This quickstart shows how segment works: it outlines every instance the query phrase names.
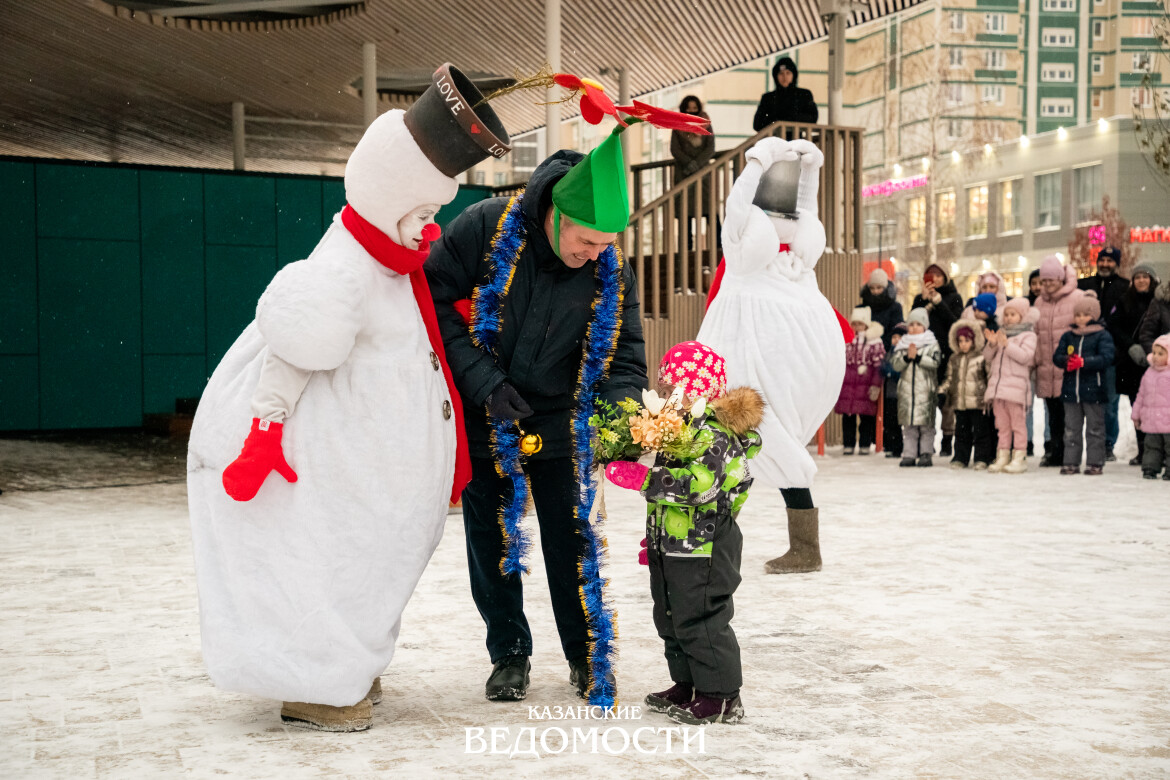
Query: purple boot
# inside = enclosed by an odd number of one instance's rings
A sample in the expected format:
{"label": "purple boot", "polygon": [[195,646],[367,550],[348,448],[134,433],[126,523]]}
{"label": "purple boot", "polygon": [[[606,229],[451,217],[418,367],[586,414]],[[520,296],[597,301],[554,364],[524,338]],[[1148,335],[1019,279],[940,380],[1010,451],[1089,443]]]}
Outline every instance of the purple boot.
{"label": "purple boot", "polygon": [[730,724],[738,723],[744,716],[742,703],[738,694],[728,698],[711,697],[698,692],[690,702],[672,707],[665,713],[676,722],[695,725],[720,722]]}
{"label": "purple boot", "polygon": [[653,712],[666,713],[673,707],[689,703],[694,697],[693,684],[680,682],[665,691],[648,694],[645,698],[645,703]]}

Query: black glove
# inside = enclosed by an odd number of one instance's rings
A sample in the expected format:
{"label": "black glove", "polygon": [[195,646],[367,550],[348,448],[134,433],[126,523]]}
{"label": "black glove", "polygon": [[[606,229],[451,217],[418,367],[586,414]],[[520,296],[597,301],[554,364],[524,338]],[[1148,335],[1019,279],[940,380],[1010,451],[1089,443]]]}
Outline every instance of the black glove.
{"label": "black glove", "polygon": [[947,401],[947,393],[937,393],[937,404],[939,408],[945,408]]}
{"label": "black glove", "polygon": [[532,415],[533,411],[515,389],[515,388],[505,381],[494,390],[485,401],[490,416],[500,419],[522,419]]}

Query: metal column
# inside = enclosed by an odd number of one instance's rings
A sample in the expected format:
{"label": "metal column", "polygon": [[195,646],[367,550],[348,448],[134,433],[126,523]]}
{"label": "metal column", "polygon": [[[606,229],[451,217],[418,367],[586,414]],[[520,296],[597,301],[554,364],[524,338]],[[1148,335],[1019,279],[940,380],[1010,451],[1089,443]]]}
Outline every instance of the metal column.
{"label": "metal column", "polygon": [[[554,72],[561,72],[561,0],[545,0],[545,13],[546,59]],[[556,96],[550,94],[546,108],[546,156],[550,155],[561,148],[561,104],[556,101]]]}
{"label": "metal column", "polygon": [[377,117],[377,102],[378,98],[377,85],[377,74],[376,45],[372,43],[364,43],[362,51],[363,55],[363,69],[362,92],[364,126],[369,127]]}
{"label": "metal column", "polygon": [[242,102],[232,102],[232,138],[233,160],[233,169],[241,171],[245,169],[245,108]]}

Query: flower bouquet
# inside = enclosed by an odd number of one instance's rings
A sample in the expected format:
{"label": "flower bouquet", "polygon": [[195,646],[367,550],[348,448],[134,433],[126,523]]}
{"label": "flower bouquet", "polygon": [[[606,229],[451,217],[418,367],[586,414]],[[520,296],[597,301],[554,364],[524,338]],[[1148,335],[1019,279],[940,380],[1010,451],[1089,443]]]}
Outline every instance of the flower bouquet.
{"label": "flower bouquet", "polygon": [[683,409],[683,394],[681,388],[677,388],[668,398],[661,398],[655,390],[643,390],[641,405],[635,399],[626,399],[615,405],[602,403],[598,412],[589,419],[593,430],[595,460],[601,464],[622,460],[635,460],[649,453],[662,453],[673,459],[688,461],[694,457],[698,448],[695,441],[697,433],[691,422],[705,413],[706,403],[700,397],[687,411]]}

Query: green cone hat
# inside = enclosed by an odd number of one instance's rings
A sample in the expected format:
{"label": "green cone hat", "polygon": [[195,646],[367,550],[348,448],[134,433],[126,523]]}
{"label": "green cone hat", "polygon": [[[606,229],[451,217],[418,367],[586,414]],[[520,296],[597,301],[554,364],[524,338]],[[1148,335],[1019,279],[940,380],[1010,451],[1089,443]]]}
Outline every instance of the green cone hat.
{"label": "green cone hat", "polygon": [[627,228],[629,217],[629,205],[626,168],[620,134],[625,128],[619,126],[597,147],[567,173],[553,188],[552,202],[557,209],[578,224],[602,232],[619,233]]}

